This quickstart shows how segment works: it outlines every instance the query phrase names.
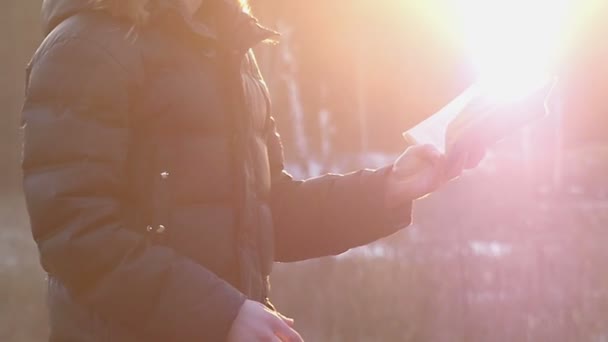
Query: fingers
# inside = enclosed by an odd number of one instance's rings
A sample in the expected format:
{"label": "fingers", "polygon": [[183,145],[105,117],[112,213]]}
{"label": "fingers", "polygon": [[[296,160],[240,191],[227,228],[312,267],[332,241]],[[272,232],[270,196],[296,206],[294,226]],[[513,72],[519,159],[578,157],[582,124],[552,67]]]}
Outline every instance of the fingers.
{"label": "fingers", "polygon": [[290,329],[289,331],[285,331],[277,332],[276,335],[279,339],[282,342],[303,342],[303,340],[301,336],[294,330]]}
{"label": "fingers", "polygon": [[436,164],[436,163],[440,162],[444,155],[434,146],[429,144],[424,144],[426,145],[421,145],[412,147],[412,152],[419,158],[432,164]]}
{"label": "fingers", "polygon": [[444,161],[444,157],[433,145],[416,145],[408,148],[395,162],[393,168],[393,173],[400,179],[404,179],[418,173],[422,170],[430,166],[435,167]]}
{"label": "fingers", "polygon": [[484,158],[486,154],[486,150],[482,147],[478,147],[471,150],[468,154],[465,166],[466,169],[473,169],[477,167]]}
{"label": "fingers", "polygon": [[448,154],[446,164],[446,171],[445,173],[446,179],[450,180],[460,176],[465,168],[468,157],[468,154],[465,148],[461,145],[456,145]]}
{"label": "fingers", "polygon": [[284,342],[303,342],[302,338],[293,328],[294,320],[286,317],[258,302],[250,300],[246,300],[239,311],[239,313],[232,324],[230,331],[227,338],[229,342],[261,341]]}
{"label": "fingers", "polygon": [[280,338],[281,342],[303,342],[302,337],[293,329],[281,318],[277,317],[273,323],[273,328],[276,336]]}
{"label": "fingers", "polygon": [[463,139],[450,146],[450,147],[447,153],[446,160],[446,178],[449,180],[453,179],[461,175],[464,170],[476,168],[486,155],[486,148],[480,143],[474,139]]}

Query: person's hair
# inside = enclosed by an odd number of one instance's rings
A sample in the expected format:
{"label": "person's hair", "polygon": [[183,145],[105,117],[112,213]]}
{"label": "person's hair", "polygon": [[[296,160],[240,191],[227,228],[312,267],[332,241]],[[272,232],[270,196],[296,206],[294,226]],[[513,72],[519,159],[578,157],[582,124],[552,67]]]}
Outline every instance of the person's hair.
{"label": "person's hair", "polygon": [[[140,26],[145,24],[149,16],[148,5],[152,0],[91,0],[96,8],[110,12],[112,15],[129,19],[136,26]],[[244,10],[249,11],[249,7],[248,0],[238,0],[241,6]],[[171,0],[174,1],[183,1],[181,0]]]}

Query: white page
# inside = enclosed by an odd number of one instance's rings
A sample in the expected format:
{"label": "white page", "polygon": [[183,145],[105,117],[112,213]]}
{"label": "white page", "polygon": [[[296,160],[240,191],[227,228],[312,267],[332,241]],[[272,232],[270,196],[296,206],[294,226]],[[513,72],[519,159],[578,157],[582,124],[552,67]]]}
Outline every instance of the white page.
{"label": "white page", "polygon": [[440,152],[445,153],[446,147],[446,134],[448,126],[479,93],[477,86],[471,86],[440,110],[414,127],[405,132],[403,136],[410,136],[418,144],[429,144],[435,146]]}

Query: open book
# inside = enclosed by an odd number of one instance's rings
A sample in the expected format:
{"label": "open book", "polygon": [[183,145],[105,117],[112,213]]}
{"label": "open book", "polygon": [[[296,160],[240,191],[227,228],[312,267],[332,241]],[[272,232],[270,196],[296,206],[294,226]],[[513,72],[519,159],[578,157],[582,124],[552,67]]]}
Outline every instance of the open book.
{"label": "open book", "polygon": [[466,90],[438,112],[418,124],[404,133],[404,138],[412,144],[431,144],[445,154],[457,146],[461,149],[467,146],[482,145],[485,149],[503,138],[546,114],[545,101],[550,91],[551,85],[546,85],[527,95],[512,99],[500,99],[475,84]]}

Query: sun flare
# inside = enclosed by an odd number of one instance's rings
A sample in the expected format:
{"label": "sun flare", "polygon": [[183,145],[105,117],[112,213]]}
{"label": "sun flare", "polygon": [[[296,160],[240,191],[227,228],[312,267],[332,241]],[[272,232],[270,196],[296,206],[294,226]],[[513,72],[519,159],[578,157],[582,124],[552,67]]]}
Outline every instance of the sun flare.
{"label": "sun flare", "polygon": [[555,73],[555,69],[565,48],[564,40],[569,21],[570,9],[575,0],[457,0],[454,5],[455,12],[462,28],[464,43],[475,68],[478,84],[484,90],[496,97],[509,99],[527,94],[551,81]]}
{"label": "sun flare", "polygon": [[[453,132],[462,130],[453,127],[475,127],[491,121],[487,113],[513,113],[512,110],[495,110],[523,103],[529,99],[535,101],[542,97],[533,96],[537,92],[547,92],[571,53],[578,38],[578,30],[587,25],[585,19],[590,17],[601,0],[429,0],[418,5],[416,10],[453,44],[463,51],[474,69],[475,83],[440,111],[407,132],[415,140],[445,147],[448,127],[452,127],[452,136],[459,136]],[[508,123],[515,127],[536,116],[538,107],[534,104],[534,115],[523,110]],[[504,136],[503,131],[483,136]],[[499,127],[490,123],[489,127]],[[478,127],[480,133],[486,131]],[[500,127],[506,127],[502,122]]]}

